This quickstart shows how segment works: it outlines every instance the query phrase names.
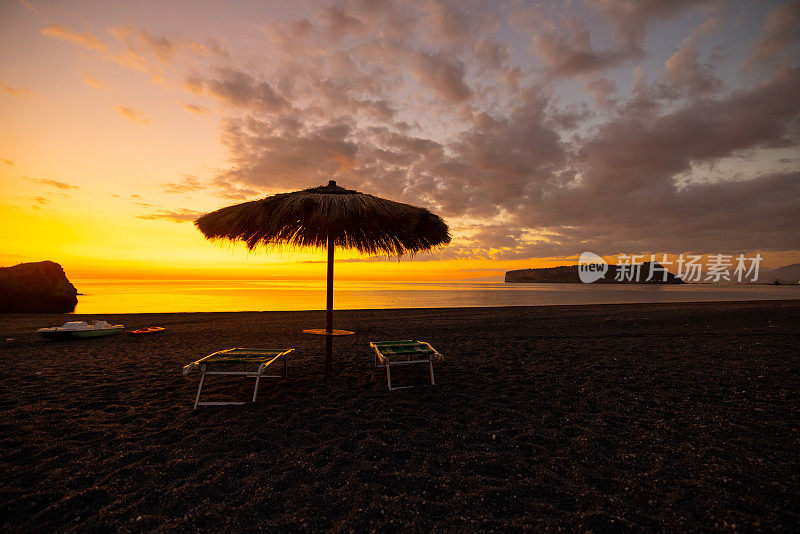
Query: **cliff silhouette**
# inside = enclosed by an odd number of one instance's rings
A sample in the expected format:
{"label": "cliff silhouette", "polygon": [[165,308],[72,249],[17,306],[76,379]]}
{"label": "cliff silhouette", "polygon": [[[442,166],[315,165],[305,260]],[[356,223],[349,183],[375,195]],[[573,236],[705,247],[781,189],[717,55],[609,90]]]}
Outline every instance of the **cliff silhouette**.
{"label": "cliff silhouette", "polygon": [[[579,275],[578,265],[569,265],[550,268],[541,268],[514,270],[505,273],[505,283],[581,283]],[[593,283],[602,284],[633,284],[637,283],[658,284],[684,284],[682,280],[671,273],[667,272],[665,281],[661,265],[656,262],[645,262],[639,265],[639,276],[637,281],[634,274],[633,280],[624,280],[620,281],[616,279],[621,269],[619,265],[609,265],[605,276]],[[651,272],[651,263],[654,270],[652,280],[646,281]]]}
{"label": "cliff silhouette", "polygon": [[60,265],[51,261],[24,263],[13,266],[0,268],[0,313],[71,313],[77,304],[77,290],[68,280],[64,271]]}

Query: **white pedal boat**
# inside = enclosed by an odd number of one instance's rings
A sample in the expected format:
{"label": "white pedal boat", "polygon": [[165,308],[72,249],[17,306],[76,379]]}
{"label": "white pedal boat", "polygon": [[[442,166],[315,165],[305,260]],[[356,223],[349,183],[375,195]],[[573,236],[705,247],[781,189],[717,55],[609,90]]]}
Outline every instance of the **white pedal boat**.
{"label": "white pedal boat", "polygon": [[85,321],[66,322],[63,326],[59,327],[41,328],[36,331],[44,337],[52,339],[75,338],[82,338],[95,337],[118,334],[124,331],[124,325],[112,325],[105,321],[95,321],[92,325]]}

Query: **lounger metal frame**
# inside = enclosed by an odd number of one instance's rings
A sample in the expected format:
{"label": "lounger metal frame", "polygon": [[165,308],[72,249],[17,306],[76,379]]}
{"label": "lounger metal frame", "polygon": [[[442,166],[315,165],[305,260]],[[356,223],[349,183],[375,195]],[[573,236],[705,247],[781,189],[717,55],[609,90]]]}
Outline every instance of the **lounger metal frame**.
{"label": "lounger metal frame", "polygon": [[[374,367],[385,366],[387,374],[387,383],[389,391],[418,387],[415,385],[392,387],[390,366],[395,366],[419,364],[428,364],[430,372],[431,386],[435,385],[434,371],[432,363],[433,359],[440,360],[443,356],[427,342],[423,342],[414,340],[403,340],[396,343],[409,343],[413,342],[417,344],[426,346],[430,352],[409,352],[407,360],[393,360],[393,358],[402,357],[407,355],[386,355],[380,352],[379,344],[389,342],[370,342],[370,347],[375,351]],[[418,357],[423,355],[427,357],[420,359]],[[417,359],[411,360],[412,355]]]}
{"label": "lounger metal frame", "polygon": [[[246,401],[200,401],[202,389],[207,375],[243,376],[256,379],[252,398],[252,402],[256,401],[259,383],[261,378],[280,378],[287,379],[288,371],[286,355],[294,351],[294,348],[283,350],[274,355],[270,355],[270,359],[261,361],[247,361],[237,362],[235,357],[255,358],[267,351],[274,352],[270,349],[232,348],[213,353],[183,367],[183,375],[187,375],[191,371],[199,367],[201,372],[200,380],[194,404],[195,411],[198,406],[211,405],[244,405]],[[283,373],[279,375],[270,375],[264,374],[268,367],[279,359],[283,360]],[[215,365],[229,366],[234,365],[243,365],[243,370],[239,371],[223,370],[208,370]],[[246,366],[258,364],[257,369],[248,371]],[[230,355],[230,360],[224,360],[225,355]],[[219,357],[223,361],[213,361]]]}

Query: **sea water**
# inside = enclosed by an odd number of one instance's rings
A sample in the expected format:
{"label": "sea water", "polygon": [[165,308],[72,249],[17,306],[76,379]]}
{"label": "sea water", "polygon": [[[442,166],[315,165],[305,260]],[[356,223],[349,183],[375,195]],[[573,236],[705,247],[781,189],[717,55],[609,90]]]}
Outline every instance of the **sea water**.
{"label": "sea water", "polygon": [[[501,281],[439,282],[358,282],[343,280],[335,282],[334,303],[336,309],[483,307],[634,303],[800,299],[800,285],[784,286],[721,284],[651,285],[577,284],[507,284]],[[72,281],[80,293],[75,313],[150,313],[252,311],[323,310],[326,304],[325,281],[201,280],[85,280]]]}

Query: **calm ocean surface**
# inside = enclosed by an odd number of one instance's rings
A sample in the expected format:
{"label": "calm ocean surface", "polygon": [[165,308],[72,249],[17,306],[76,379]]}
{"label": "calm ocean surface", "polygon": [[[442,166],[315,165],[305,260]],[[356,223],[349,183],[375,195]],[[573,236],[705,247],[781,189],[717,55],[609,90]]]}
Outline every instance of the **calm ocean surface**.
{"label": "calm ocean surface", "polygon": [[[800,299],[800,286],[695,285],[691,284],[674,286],[551,284],[506,284],[502,282],[365,282],[337,281],[334,292],[335,309],[366,309],[562,305],[752,300]],[[75,313],[129,313],[320,310],[325,308],[325,281],[248,281],[184,280],[180,281],[146,280],[74,280],[74,284],[81,294]]]}

